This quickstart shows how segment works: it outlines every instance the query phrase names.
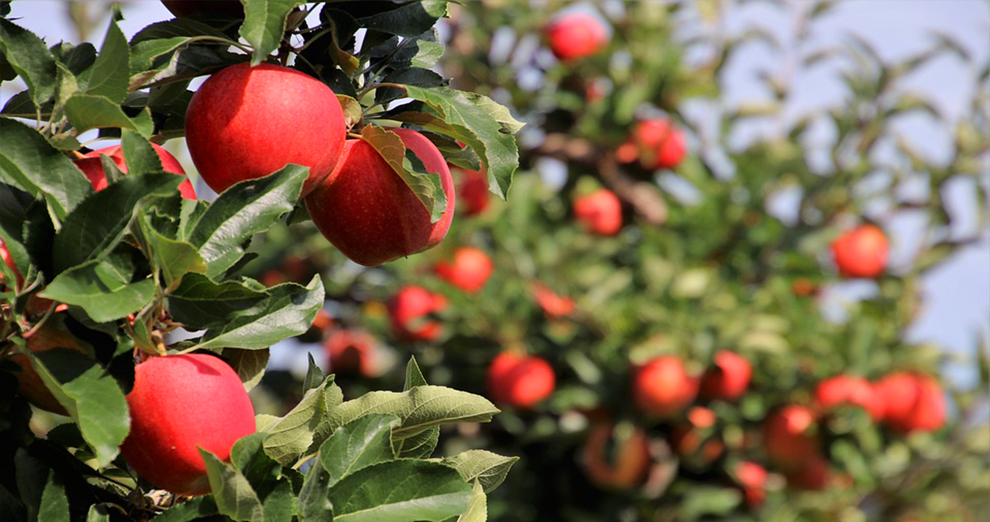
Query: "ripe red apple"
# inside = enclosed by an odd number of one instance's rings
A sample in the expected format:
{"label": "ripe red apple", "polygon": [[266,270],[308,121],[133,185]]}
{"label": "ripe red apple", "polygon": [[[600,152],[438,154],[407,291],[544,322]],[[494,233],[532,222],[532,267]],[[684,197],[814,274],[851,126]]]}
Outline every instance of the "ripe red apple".
{"label": "ripe red apple", "polygon": [[[4,241],[0,238],[0,257],[3,261],[11,270],[14,274],[16,287],[20,287],[23,283],[23,278],[18,270],[15,262],[6,247]],[[0,273],[0,283],[3,283],[3,277]]]}
{"label": "ripe red apple", "polygon": [[466,292],[477,293],[483,288],[493,270],[493,265],[491,260],[482,250],[471,247],[463,247],[455,250],[453,262],[439,262],[434,270],[440,277]]}
{"label": "ripe red apple", "polygon": [[487,373],[487,386],[490,398],[497,404],[519,409],[531,409],[538,403],[551,395],[555,388],[555,375],[549,363],[543,359],[535,356],[528,356],[507,351],[498,355],[492,362]]}
{"label": "ripe red apple", "polygon": [[544,285],[540,283],[534,283],[532,287],[532,293],[535,300],[541,308],[546,316],[551,319],[558,319],[570,315],[575,311],[575,304],[573,299],[560,296]]}
{"label": "ripe red apple", "polygon": [[414,152],[429,173],[438,174],[448,201],[447,209],[436,223],[432,223],[426,208],[413,192],[372,145],[362,139],[348,140],[345,145],[342,160],[333,173],[306,198],[306,204],[313,222],[326,238],[350,259],[365,266],[374,266],[431,248],[441,241],[447,234],[455,211],[455,197],[451,175],[445,159],[435,145],[420,133],[409,129],[391,128],[401,139],[406,148]]}
{"label": "ripe red apple", "polygon": [[671,429],[670,436],[671,445],[680,457],[695,466],[707,467],[724,453],[725,445],[718,435],[711,429],[717,421],[716,415],[711,409],[703,407],[692,407],[687,414],[689,424],[677,424]]}
{"label": "ripe red apple", "polygon": [[906,433],[914,431],[932,431],[940,429],[945,424],[946,406],[944,394],[937,380],[927,375],[903,372],[898,372],[889,375],[877,382],[874,389],[884,408],[883,420],[896,430]]}
{"label": "ripe red apple", "polygon": [[828,410],[844,405],[859,406],[866,410],[874,421],[880,421],[884,415],[884,406],[871,384],[867,380],[860,377],[845,375],[837,375],[822,381],[816,387],[815,394],[816,402],[821,409]]}
{"label": "ripe red apple", "polygon": [[628,142],[619,147],[616,156],[620,162],[629,163],[638,158],[644,169],[672,169],[677,167],[686,155],[687,148],[686,139],[683,132],[674,126],[670,120],[662,118],[640,122],[635,128]]}
{"label": "ripe red apple", "polygon": [[405,341],[434,341],[441,336],[443,329],[442,324],[426,316],[430,314],[441,312],[447,307],[447,299],[442,295],[432,293],[421,287],[415,286],[405,286],[388,303],[391,324],[394,335],[399,339]]}
{"label": "ripe red apple", "polygon": [[571,61],[595,54],[607,44],[607,36],[605,28],[597,18],[589,14],[583,13],[574,13],[560,17],[547,26],[546,30],[549,46],[556,57],[563,61]]}
{"label": "ripe red apple", "polygon": [[366,377],[374,377],[378,375],[378,367],[376,358],[377,350],[375,339],[369,334],[361,331],[341,329],[335,331],[329,335],[324,343],[324,348],[327,356],[328,366],[332,372],[341,374],[358,373]]}
{"label": "ripe red apple", "polygon": [[[614,424],[606,421],[593,424],[584,443],[582,450],[582,461],[585,473],[591,483],[603,489],[628,489],[636,487],[644,482],[652,460],[649,449],[649,440],[645,432],[640,427],[634,427],[626,433],[616,432]],[[614,446],[613,450],[609,452],[609,446]]]}
{"label": "ripe red apple", "polygon": [[713,361],[714,366],[707,371],[702,378],[700,389],[702,397],[711,400],[719,399],[729,401],[735,401],[744,395],[748,387],[752,374],[752,368],[748,360],[735,352],[725,350],[721,350],[715,354]]}
{"label": "ripe red apple", "polygon": [[874,278],[881,274],[886,266],[889,254],[889,244],[886,236],[882,230],[873,225],[868,224],[857,227],[843,234],[831,244],[831,247],[836,265],[841,274],[848,277],[867,278]]}
{"label": "ripe red apple", "polygon": [[196,447],[210,451],[222,460],[228,460],[231,446],[239,439],[255,432],[255,421],[252,403],[235,371],[222,360],[213,356],[195,353],[151,358],[137,365],[134,387],[127,397],[131,418],[131,431],[121,447],[121,454],[137,472],[157,487],[182,495],[202,495],[210,491],[205,465]]}
{"label": "ripe red apple", "polygon": [[607,236],[615,235],[622,228],[622,210],[620,201],[614,193],[606,189],[600,189],[590,194],[576,198],[573,205],[576,218],[590,231],[596,234]]}
{"label": "ripe red apple", "polygon": [[190,17],[202,13],[228,14],[237,17],[242,17],[244,16],[242,3],[238,0],[162,0],[162,4],[177,17]]}
{"label": "ripe red apple", "polygon": [[743,489],[744,497],[747,505],[751,510],[759,508],[764,502],[766,494],[766,483],[768,476],[768,472],[764,467],[757,463],[749,461],[742,461],[736,465],[733,471],[736,480]]}
{"label": "ripe red apple", "polygon": [[185,122],[186,139],[192,159],[204,181],[218,194],[239,181],[266,176],[290,163],[309,167],[310,171],[301,194],[306,195],[331,173],[341,157],[346,133],[343,111],[333,91],[319,80],[290,68],[264,63],[254,67],[246,62],[228,67],[210,76],[196,92],[188,105]]}
{"label": "ripe red apple", "polygon": [[650,361],[636,371],[633,377],[633,399],[638,408],[648,414],[660,417],[668,417],[679,413],[692,403],[697,395],[699,387],[699,380],[686,372],[683,362],[679,358],[672,356],[661,356]]}
{"label": "ripe red apple", "polygon": [[462,202],[461,208],[466,216],[474,216],[482,213],[488,208],[491,195],[487,176],[483,167],[481,171],[476,171],[463,169],[459,169],[462,175],[458,188],[457,193],[459,201]]}
{"label": "ripe red apple", "polygon": [[770,461],[782,469],[793,470],[801,468],[819,456],[819,437],[815,431],[816,419],[814,412],[810,409],[799,405],[788,405],[768,415],[764,425],[764,445]]}
{"label": "ripe red apple", "polygon": [[[61,415],[69,414],[49,390],[32,366],[26,355],[11,355],[10,360],[19,366],[21,371],[18,375],[18,393],[34,405],[44,410]],[[81,346],[76,338],[67,331],[48,323],[43,326],[26,338],[26,348],[33,353],[39,353],[56,348],[64,348],[86,353],[86,349]]]}
{"label": "ripe red apple", "polygon": [[[128,172],[121,146],[117,145],[89,152],[82,157],[73,161],[85,175],[93,187],[95,191],[103,190],[109,185],[100,159],[101,155],[107,155],[124,174]],[[170,173],[185,176],[185,172],[178,160],[166,150],[153,142],[151,145],[159,157],[164,171]],[[183,199],[196,200],[196,194],[190,181],[187,177],[179,186],[179,191]]]}

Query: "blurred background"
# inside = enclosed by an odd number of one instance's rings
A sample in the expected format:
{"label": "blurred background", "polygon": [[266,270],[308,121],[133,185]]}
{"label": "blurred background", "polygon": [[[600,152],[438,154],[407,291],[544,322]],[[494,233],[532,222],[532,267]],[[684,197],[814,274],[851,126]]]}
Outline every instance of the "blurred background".
{"label": "blurred background", "polygon": [[[447,48],[440,72],[456,87],[492,96],[527,125],[520,134],[521,165],[506,205],[478,188],[478,173],[456,168],[458,218],[446,240],[434,250],[372,270],[349,262],[308,223],[282,227],[255,243],[254,275],[266,284],[323,274],[328,296],[325,312],[308,335],[272,347],[268,375],[253,395],[259,410],[278,413],[294,403],[310,354],[352,395],[371,389],[398,389],[408,355],[416,355],[429,382],[485,394],[506,410],[489,426],[467,425],[441,435],[441,452],[478,447],[524,457],[490,501],[492,520],[709,520],[976,521],[990,511],[990,399],[987,388],[990,300],[990,3],[978,0],[736,1],[634,1],[472,0],[456,6],[438,31]],[[48,41],[99,42],[114,11],[126,36],[172,15],[156,0],[124,2],[17,0],[10,16]],[[889,259],[868,275],[842,265],[840,257],[869,258],[876,240],[841,248],[840,238],[863,225],[875,225],[889,241]],[[934,385],[936,397],[898,406],[926,420],[897,418],[893,398],[924,395]],[[868,392],[838,385],[831,396],[821,384],[834,376],[862,379]],[[166,142],[196,179],[181,139]],[[8,82],[0,93],[0,106],[21,89]]]}

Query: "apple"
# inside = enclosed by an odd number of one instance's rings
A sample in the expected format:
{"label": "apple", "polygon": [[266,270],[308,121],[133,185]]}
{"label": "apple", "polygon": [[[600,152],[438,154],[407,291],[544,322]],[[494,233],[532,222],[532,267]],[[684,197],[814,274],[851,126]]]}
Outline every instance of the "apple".
{"label": "apple", "polygon": [[536,282],[532,286],[532,294],[534,299],[543,311],[546,316],[551,319],[559,319],[571,315],[575,310],[575,304],[573,299],[561,296],[556,293],[541,283]]}
{"label": "apple", "polygon": [[419,286],[405,286],[389,301],[388,307],[392,329],[396,338],[405,341],[436,341],[442,334],[443,328],[442,324],[426,316],[443,311],[447,305],[447,300],[443,295],[434,294]]}
{"label": "apple", "polygon": [[679,413],[692,403],[698,394],[699,380],[686,372],[683,362],[679,358],[672,356],[662,356],[651,360],[635,371],[633,378],[633,388],[632,392],[634,402],[641,411],[650,415],[660,417],[669,417]]}
{"label": "apple", "polygon": [[885,377],[877,382],[874,389],[884,408],[883,420],[897,431],[906,433],[917,431],[934,431],[939,429],[945,424],[946,404],[944,394],[937,380],[928,375],[904,372],[896,372]]}
{"label": "apple", "polygon": [[766,484],[768,476],[767,470],[759,464],[751,461],[741,461],[733,468],[733,475],[742,488],[745,500],[750,510],[759,508],[764,502],[766,494]]}
{"label": "apple", "polygon": [[434,270],[440,277],[468,293],[477,293],[483,288],[493,270],[493,265],[491,260],[482,250],[471,247],[463,247],[455,250],[453,262],[439,262]]}
{"label": "apple", "polygon": [[240,0],[162,0],[162,4],[172,13],[178,17],[189,17],[203,13],[211,13],[231,15],[242,19],[244,15],[243,6]]}
{"label": "apple", "polygon": [[576,218],[590,231],[598,235],[609,236],[616,235],[621,228],[623,221],[621,204],[617,196],[612,192],[606,189],[600,189],[590,194],[576,198],[573,205]]}
{"label": "apple", "polygon": [[489,367],[486,380],[490,398],[497,404],[524,410],[531,409],[538,403],[551,395],[555,388],[556,379],[552,368],[548,362],[541,358],[507,351],[501,353],[494,359]]}
{"label": "apple", "polygon": [[322,82],[294,69],[265,63],[252,67],[247,62],[225,68],[209,77],[193,95],[187,109],[185,121],[186,139],[192,160],[206,184],[219,193],[238,182],[263,177],[291,163],[311,168],[301,194],[306,195],[331,173],[341,157],[346,133],[344,114],[334,92]]}
{"label": "apple", "polygon": [[255,419],[252,403],[235,371],[220,358],[200,353],[151,357],[136,366],[134,387],[126,398],[131,414],[131,430],[121,447],[121,454],[137,473],[155,486],[180,495],[202,495],[210,492],[206,469],[197,447],[213,452],[220,460],[228,460],[231,448],[237,440],[255,432]]}
{"label": "apple", "polygon": [[306,204],[313,222],[325,237],[351,260],[366,266],[373,266],[429,249],[439,243],[447,235],[455,210],[455,197],[451,173],[444,158],[436,146],[420,133],[409,129],[393,128],[389,130],[398,134],[406,148],[414,153],[422,162],[428,172],[439,175],[449,205],[436,223],[431,223],[427,209],[413,192],[372,145],[362,139],[347,140],[341,162],[329,177],[317,186],[306,199]]}
{"label": "apple", "polygon": [[593,424],[582,447],[582,462],[585,473],[591,483],[603,489],[630,489],[638,486],[645,481],[652,460],[650,453],[649,440],[645,432],[640,428],[635,426],[626,431],[616,430],[614,423],[605,421]]}
{"label": "apple", "polygon": [[837,375],[821,381],[816,387],[815,396],[818,407],[824,410],[829,410],[844,405],[858,406],[866,410],[874,421],[880,421],[884,415],[884,406],[871,384],[864,378],[846,375]]}
{"label": "apple", "polygon": [[367,333],[355,330],[339,329],[329,335],[323,345],[327,356],[328,366],[331,372],[346,374],[358,373],[366,377],[375,377],[378,373],[378,367],[376,357],[377,349],[374,337]]}
{"label": "apple", "polygon": [[841,274],[847,277],[862,278],[874,278],[881,274],[886,267],[889,255],[889,242],[883,231],[874,225],[866,224],[855,228],[843,234],[831,244],[831,248],[837,268]]}
{"label": "apple", "polygon": [[802,489],[817,491],[825,489],[828,485],[831,478],[831,469],[828,461],[824,457],[816,456],[797,468],[786,473],[787,480],[789,485]]}
{"label": "apple", "polygon": [[[122,172],[127,173],[128,171],[121,146],[117,145],[89,152],[82,157],[74,160],[75,165],[84,173],[96,192],[105,189],[108,185],[100,156],[106,154]],[[161,146],[152,143],[151,145],[159,157],[164,171],[170,173],[185,176],[185,172],[178,160]],[[196,194],[190,181],[187,177],[179,186],[180,195],[183,199],[196,200]]]}
{"label": "apple", "polygon": [[607,44],[607,36],[605,28],[597,18],[589,14],[583,13],[574,13],[559,17],[547,26],[546,31],[548,42],[551,50],[558,59],[564,61],[572,61],[596,54]]}
{"label": "apple", "polygon": [[687,149],[686,139],[684,133],[673,125],[671,121],[665,118],[659,118],[641,122],[636,126],[629,140],[617,149],[616,156],[617,160],[623,163],[630,163],[638,158],[643,168],[651,170],[658,169],[672,169],[677,167],[685,157]]}
{"label": "apple", "polygon": [[795,470],[801,468],[819,456],[819,438],[816,430],[816,415],[810,408],[798,405],[788,405],[770,414],[764,423],[764,442],[766,451],[770,461],[782,469],[789,470]]}
{"label": "apple", "polygon": [[[41,378],[33,368],[27,356],[21,354],[11,355],[10,360],[19,366],[21,371],[18,375],[18,392],[31,403],[41,409],[61,415],[69,414],[46,386]],[[26,348],[33,353],[39,353],[56,348],[64,348],[86,353],[87,351],[72,334],[48,322],[36,331],[26,338]]]}
{"label": "apple", "polygon": [[670,438],[671,445],[680,457],[688,461],[695,466],[706,467],[720,457],[724,452],[725,447],[723,442],[711,428],[715,426],[717,419],[715,414],[711,409],[703,407],[692,407],[687,414],[689,424],[677,424],[671,429]]}
{"label": "apple", "polygon": [[480,214],[488,208],[491,195],[487,176],[483,167],[481,171],[458,169],[462,174],[457,192],[458,200],[462,203],[461,208],[465,215],[470,216],[475,216]]}
{"label": "apple", "polygon": [[710,400],[719,399],[729,401],[736,401],[744,395],[749,385],[752,374],[752,368],[748,360],[735,352],[720,349],[715,355],[713,360],[714,366],[703,375],[700,386],[701,396]]}
{"label": "apple", "polygon": [[[23,283],[23,278],[20,273],[13,258],[7,249],[3,240],[0,238],[0,257],[13,273],[15,278],[15,285],[19,288]],[[3,275],[0,273],[0,283],[3,283]]]}

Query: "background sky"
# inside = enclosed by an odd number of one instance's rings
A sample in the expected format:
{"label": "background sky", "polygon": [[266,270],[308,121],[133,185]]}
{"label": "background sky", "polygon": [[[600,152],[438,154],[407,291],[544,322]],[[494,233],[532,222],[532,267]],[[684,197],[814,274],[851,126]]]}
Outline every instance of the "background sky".
{"label": "background sky", "polygon": [[[950,210],[961,217],[954,233],[961,236],[980,233],[984,240],[957,253],[950,261],[929,273],[924,284],[926,306],[921,318],[907,331],[910,340],[921,343],[935,343],[968,359],[950,368],[949,373],[960,387],[975,383],[976,369],[973,357],[979,340],[990,345],[990,230],[976,230],[977,213],[987,213],[990,209],[976,207],[971,186],[960,185],[949,189]],[[815,25],[809,44],[816,46],[838,46],[853,32],[872,44],[884,60],[895,61],[920,52],[930,45],[932,30],[949,36],[972,54],[977,65],[990,60],[990,2],[983,0],[846,0]],[[975,68],[956,58],[948,56],[930,62],[906,80],[905,86],[928,97],[947,121],[957,120],[970,109]],[[744,47],[728,67],[724,102],[731,105],[768,99],[767,88],[757,80],[757,72],[787,67],[768,47],[757,44]],[[11,17],[52,44],[60,41],[79,42],[66,2],[59,0],[14,0]],[[836,68],[825,66],[793,77],[795,95],[786,113],[792,117],[841,101],[844,90]],[[798,45],[788,31],[792,21],[778,9],[763,2],[749,2],[731,12],[727,29],[736,32],[752,26],[765,27],[778,36],[785,47]],[[925,154],[936,160],[948,158],[951,139],[946,130],[922,115],[903,118],[898,127]],[[157,0],[123,2],[124,20],[119,25],[128,38],[148,24],[172,17]],[[893,265],[909,257],[914,247],[919,223],[907,217],[893,220]],[[93,30],[85,39],[99,46],[109,18],[108,3],[92,1],[88,3]],[[869,293],[870,285],[853,282],[838,288],[832,297],[837,308],[855,296]],[[0,105],[24,87],[9,82],[0,87]],[[983,190],[990,190],[990,158],[984,158]],[[189,171],[194,169],[181,149],[178,154]],[[180,140],[175,140],[169,146],[175,151]]]}

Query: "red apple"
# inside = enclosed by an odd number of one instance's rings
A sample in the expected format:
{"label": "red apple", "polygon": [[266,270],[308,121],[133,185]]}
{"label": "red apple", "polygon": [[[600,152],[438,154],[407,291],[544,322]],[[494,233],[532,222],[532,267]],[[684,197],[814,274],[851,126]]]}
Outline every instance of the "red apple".
{"label": "red apple", "polygon": [[811,409],[797,405],[788,405],[774,412],[765,420],[764,429],[764,443],[770,461],[782,469],[793,470],[801,468],[819,456],[819,438],[815,431],[816,418],[814,413]]}
{"label": "red apple", "polygon": [[549,46],[556,57],[563,61],[571,61],[595,54],[607,44],[607,36],[605,28],[597,18],[589,14],[583,13],[574,13],[560,17],[547,26],[546,30]]}
{"label": "red apple", "polygon": [[[18,376],[18,393],[34,405],[44,410],[61,415],[68,415],[68,413],[46,386],[25,355],[18,354],[10,356],[10,361],[18,365],[20,369]],[[43,326],[26,338],[26,348],[33,353],[39,353],[56,348],[64,348],[86,353],[87,350],[82,347],[76,337],[70,333],[49,323]]]}
{"label": "red apple", "polygon": [[721,350],[715,354],[713,361],[714,366],[705,373],[701,382],[701,395],[705,398],[711,400],[719,399],[729,401],[735,401],[744,395],[748,387],[752,374],[752,367],[747,359],[734,352],[726,350]]}
{"label": "red apple", "polygon": [[[106,154],[123,173],[128,172],[121,146],[117,145],[89,152],[82,157],[74,160],[75,164],[87,177],[96,192],[105,189],[108,185],[100,156]],[[153,142],[151,145],[159,157],[164,171],[170,173],[185,176],[185,172],[178,160],[166,150]],[[187,177],[179,186],[180,195],[183,199],[196,200],[196,194],[190,181]]]}
{"label": "red apple", "polygon": [[162,4],[177,17],[190,17],[201,13],[205,13],[225,14],[240,17],[244,17],[243,6],[240,0],[162,0]]}
{"label": "red apple", "polygon": [[590,194],[576,198],[574,202],[574,212],[577,219],[590,231],[596,234],[607,236],[615,235],[622,228],[622,210],[620,201],[614,193],[606,189],[600,189]]}
{"label": "red apple", "polygon": [[534,283],[532,287],[532,293],[535,300],[541,308],[546,316],[551,319],[559,319],[571,315],[575,309],[575,302],[570,298],[560,296],[544,285],[540,283]]}
{"label": "red apple", "polygon": [[453,263],[443,262],[438,263],[435,270],[440,277],[468,293],[477,293],[483,288],[493,270],[493,265],[491,260],[482,250],[471,247],[463,247],[455,250]]}
{"label": "red apple", "polygon": [[196,353],[151,358],[136,366],[134,387],[127,397],[131,418],[131,431],[121,447],[121,454],[137,472],[157,487],[182,495],[202,495],[210,491],[205,465],[196,447],[210,451],[222,460],[228,460],[231,446],[239,439],[255,432],[255,421],[252,403],[235,371],[218,357]]}
{"label": "red apple", "polygon": [[882,230],[873,225],[867,224],[858,227],[843,234],[831,244],[831,247],[836,265],[841,274],[848,277],[865,278],[874,278],[881,274],[886,266],[889,254],[889,244],[886,236]]}
{"label": "red apple", "polygon": [[393,333],[398,339],[406,341],[433,341],[439,338],[442,333],[443,328],[442,324],[426,317],[430,314],[441,312],[448,305],[445,297],[439,294],[433,294],[421,287],[415,286],[405,286],[389,301],[388,306]]}
{"label": "red apple", "polygon": [[311,168],[304,186],[302,195],[306,195],[331,173],[341,157],[346,133],[343,111],[333,91],[319,80],[290,68],[264,63],[254,67],[246,62],[228,67],[210,76],[196,92],[188,105],[185,122],[186,139],[192,159],[204,181],[218,194],[239,181],[263,177],[291,163]]}
{"label": "red apple", "polygon": [[[23,283],[23,278],[18,270],[15,262],[6,247],[4,241],[0,238],[0,257],[3,261],[11,270],[14,274],[16,287],[20,287]],[[3,283],[3,277],[0,273],[0,283]]]}
{"label": "red apple", "polygon": [[845,375],[839,375],[821,381],[816,388],[815,392],[816,402],[821,409],[828,410],[844,405],[859,406],[866,410],[875,422],[882,419],[884,415],[884,406],[871,384],[864,378]]}
{"label": "red apple", "polygon": [[378,375],[378,367],[376,359],[377,350],[375,339],[369,334],[361,331],[341,329],[335,331],[329,335],[324,343],[324,347],[328,360],[328,366],[332,372],[341,374],[358,373],[366,377],[374,377]]}
{"label": "red apple", "polygon": [[686,155],[687,148],[686,139],[682,131],[675,127],[668,119],[661,118],[641,122],[636,126],[629,141],[617,150],[617,159],[621,162],[628,163],[633,161],[638,157],[643,168],[650,169],[672,169],[677,167]]}
{"label": "red apple", "polygon": [[[605,489],[629,489],[641,485],[646,478],[651,462],[648,437],[640,427],[634,427],[626,433],[616,432],[614,424],[610,422],[599,422],[592,425],[582,449],[582,460],[587,477],[592,484]],[[613,450],[609,452],[609,446],[614,446]]]}
{"label": "red apple", "polygon": [[725,446],[723,442],[711,428],[716,424],[717,419],[715,414],[711,409],[703,407],[692,407],[687,414],[689,424],[678,424],[673,427],[670,434],[671,445],[680,457],[697,466],[708,466],[724,453]]}
{"label": "red apple", "polygon": [[350,259],[365,266],[374,266],[431,248],[441,241],[447,234],[455,211],[455,195],[450,171],[440,151],[422,134],[409,129],[391,128],[401,139],[404,145],[420,159],[428,172],[438,174],[448,201],[447,209],[436,223],[431,223],[427,209],[408,186],[371,144],[361,139],[348,140],[344,147],[343,158],[334,172],[305,199],[312,221],[328,240]]}
{"label": "red apple", "polygon": [[555,375],[552,368],[547,361],[539,357],[522,355],[507,351],[496,356],[489,368],[486,380],[490,398],[497,404],[519,409],[531,409],[538,403],[551,395],[555,388]]}
{"label": "red apple", "polygon": [[636,371],[633,377],[633,399],[638,408],[648,414],[660,417],[668,417],[679,413],[692,403],[697,395],[700,381],[686,372],[683,362],[679,358],[671,356],[661,356],[650,361]]}
{"label": "red apple", "polygon": [[883,420],[895,429],[904,433],[916,431],[932,431],[940,429],[945,424],[946,406],[944,394],[938,382],[932,377],[920,374],[898,372],[889,375],[877,382],[874,389],[884,408]]}
{"label": "red apple", "polygon": [[744,496],[747,506],[751,509],[757,509],[763,504],[766,494],[766,489],[765,487],[768,476],[767,470],[759,464],[749,461],[743,461],[735,466],[734,471],[735,480],[739,483],[743,490]]}
{"label": "red apple", "polygon": [[487,176],[483,167],[481,171],[477,171],[461,169],[462,175],[457,191],[458,199],[462,203],[461,207],[465,215],[470,216],[474,216],[482,213],[488,208],[491,194],[489,190],[489,185]]}

